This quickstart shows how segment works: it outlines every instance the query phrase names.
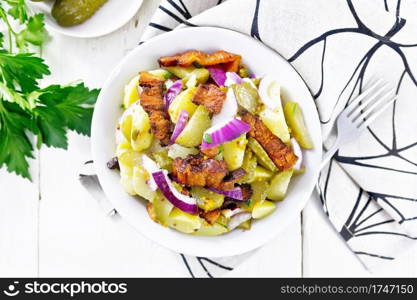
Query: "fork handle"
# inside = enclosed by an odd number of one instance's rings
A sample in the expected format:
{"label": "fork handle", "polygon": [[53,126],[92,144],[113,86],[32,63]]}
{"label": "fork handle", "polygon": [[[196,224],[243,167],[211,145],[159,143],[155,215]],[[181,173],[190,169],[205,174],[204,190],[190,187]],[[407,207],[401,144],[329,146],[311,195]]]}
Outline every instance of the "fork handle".
{"label": "fork handle", "polygon": [[320,170],[322,170],[327,164],[337,151],[340,147],[340,136],[339,134],[335,142],[329,150],[324,155],[320,166]]}

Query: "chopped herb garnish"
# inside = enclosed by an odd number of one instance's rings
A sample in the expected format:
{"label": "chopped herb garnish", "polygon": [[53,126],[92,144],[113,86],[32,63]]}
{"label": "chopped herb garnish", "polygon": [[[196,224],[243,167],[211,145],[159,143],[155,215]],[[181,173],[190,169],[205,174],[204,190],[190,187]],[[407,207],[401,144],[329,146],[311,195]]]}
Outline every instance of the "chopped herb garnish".
{"label": "chopped herb garnish", "polygon": [[206,133],[205,135],[204,133],[204,138],[203,136],[204,141],[208,143],[212,143],[212,139],[211,135]]}

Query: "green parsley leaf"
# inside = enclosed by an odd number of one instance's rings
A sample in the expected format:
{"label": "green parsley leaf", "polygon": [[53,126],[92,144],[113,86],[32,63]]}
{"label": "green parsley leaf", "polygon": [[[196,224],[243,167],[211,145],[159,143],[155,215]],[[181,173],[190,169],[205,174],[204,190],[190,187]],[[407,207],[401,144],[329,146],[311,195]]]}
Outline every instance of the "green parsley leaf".
{"label": "green parsley leaf", "polygon": [[28,19],[27,11],[26,7],[25,0],[5,0],[5,1],[10,7],[9,11],[8,9],[8,14],[12,16],[14,19],[19,20],[20,24],[21,24],[25,23]]}
{"label": "green parsley leaf", "polygon": [[210,134],[207,133],[203,135],[205,136],[203,137],[204,141],[208,143],[212,143],[212,138]]}
{"label": "green parsley leaf", "polygon": [[37,80],[42,79],[45,75],[49,75],[50,73],[48,66],[44,64],[44,60],[31,53],[10,54],[4,50],[0,50],[0,66],[1,70],[0,77],[4,83],[5,81],[8,87],[14,90],[17,84],[21,91],[25,93],[34,91],[39,88]]}
{"label": "green parsley leaf", "polygon": [[26,50],[26,42],[37,46],[41,46],[47,38],[47,34],[44,27],[44,14],[37,14],[29,18],[27,24],[26,28],[19,32],[16,38],[20,50]]}
{"label": "green parsley leaf", "polygon": [[53,85],[40,91],[41,95],[39,98],[40,103],[49,109],[56,108],[58,114],[63,121],[66,127],[77,132],[77,133],[85,135],[90,135],[92,117],[93,113],[93,106],[95,103],[99,93],[99,89],[90,90],[85,87],[83,83],[80,83],[74,86],[68,86],[62,87],[57,85]]}
{"label": "green parsley leaf", "polygon": [[[52,85],[42,90],[39,86],[39,80],[50,74],[50,70],[41,58],[27,51],[30,45],[40,46],[45,42],[47,35],[44,26],[44,14],[29,16],[25,0],[2,0],[0,4],[0,53],[0,168],[6,165],[8,172],[14,172],[22,177],[30,179],[28,159],[33,158],[32,133],[37,139],[36,145],[39,149],[43,143],[48,147],[68,148],[68,143],[66,134],[68,130],[73,130],[81,134],[90,135],[90,126],[93,112],[93,108],[100,90],[90,90],[81,83],[68,86]],[[7,36],[7,50],[4,45],[4,31]],[[20,25],[16,26],[16,22],[11,22],[11,18],[19,21]]]}
{"label": "green parsley leaf", "polygon": [[[32,150],[33,150],[32,144],[27,135],[26,130],[31,128],[31,117],[20,108],[17,104],[11,103],[4,103],[4,105],[0,106],[0,168],[5,164],[7,167],[8,172],[13,172],[25,178],[31,179],[29,171],[29,165],[27,159],[29,158],[33,158]],[[7,106],[9,109],[5,110]]]}

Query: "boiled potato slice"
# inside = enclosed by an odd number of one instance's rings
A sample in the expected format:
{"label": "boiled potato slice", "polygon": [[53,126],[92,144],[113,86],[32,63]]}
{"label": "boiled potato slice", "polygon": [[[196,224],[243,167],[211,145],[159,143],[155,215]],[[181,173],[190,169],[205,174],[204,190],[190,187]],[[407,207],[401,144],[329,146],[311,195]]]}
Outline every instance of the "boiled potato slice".
{"label": "boiled potato slice", "polygon": [[119,158],[120,177],[120,181],[121,185],[125,191],[127,193],[131,195],[136,195],[136,193],[133,186],[132,175],[133,177],[133,170],[132,153],[130,150],[129,152],[125,152],[123,155],[123,159],[121,161]]}
{"label": "boiled potato slice", "polygon": [[282,171],[277,174],[271,181],[270,186],[267,192],[267,198],[273,200],[278,201],[283,200],[285,196],[293,173],[293,172],[292,168],[288,170]]}
{"label": "boiled potato slice", "polygon": [[178,121],[179,115],[182,110],[186,110],[188,113],[189,119],[193,114],[196,109],[197,109],[197,105],[192,102],[192,99],[196,90],[196,87],[192,87],[187,89],[183,91],[173,100],[168,109],[168,112],[172,121],[175,123]]}
{"label": "boiled potato slice", "polygon": [[127,109],[132,103],[136,102],[139,98],[138,90],[139,82],[139,75],[138,75],[131,79],[131,81],[125,86],[124,91],[124,97],[123,104],[125,109]]}
{"label": "boiled potato slice", "polygon": [[140,153],[133,150],[132,150],[129,145],[129,149],[126,145],[126,143],[120,143],[118,147],[116,155],[117,155],[119,163],[119,165],[121,165],[132,168],[132,173],[133,171],[133,167],[141,164],[141,155]]}
{"label": "boiled potato slice", "polygon": [[259,181],[251,183],[251,187],[253,192],[248,205],[244,208],[248,211],[252,211],[253,208],[255,204],[262,202],[266,199],[269,185],[267,181]]}
{"label": "boiled potato slice", "polygon": [[301,109],[298,103],[294,102],[287,102],[284,108],[284,112],[286,120],[291,130],[292,134],[299,144],[302,147],[306,149],[312,149],[314,145],[306,127]]}
{"label": "boiled potato slice", "polygon": [[228,230],[225,226],[215,223],[212,225],[208,224],[207,222],[203,222],[201,226],[198,230],[193,233],[194,235],[205,236],[214,236],[223,234],[229,231]]}
{"label": "boiled potato slice", "polygon": [[260,219],[265,217],[271,214],[276,208],[276,204],[270,201],[266,200],[262,202],[260,202],[255,204],[252,211],[252,217],[255,219]]}
{"label": "boiled potato slice", "polygon": [[[131,168],[127,168],[123,173],[121,172],[120,182],[122,187],[123,187],[124,191],[130,195],[136,195],[136,192],[134,188],[132,179]],[[120,165],[120,167],[122,171],[122,167]]]}
{"label": "boiled potato slice", "polygon": [[191,118],[181,133],[176,140],[176,143],[186,147],[194,147],[200,145],[202,142],[204,132],[210,127],[211,121],[209,113],[207,109],[203,106],[198,106]]}
{"label": "boiled potato slice", "polygon": [[243,229],[246,230],[250,230],[251,228],[251,220],[252,219],[248,220],[240,224],[237,228]]}
{"label": "boiled potato slice", "polygon": [[166,67],[166,71],[167,70],[176,76],[182,79],[184,84],[194,75],[197,82],[198,83],[204,83],[208,80],[209,76],[209,72],[208,70],[204,68],[186,67],[181,67],[176,66],[172,67]]}
{"label": "boiled potato slice", "polygon": [[174,207],[158,190],[152,202],[153,206],[153,211],[159,223],[164,226],[168,226],[168,221],[170,213],[173,209]]}
{"label": "boiled potato slice", "polygon": [[223,145],[223,158],[227,164],[229,170],[232,171],[237,169],[241,167],[242,166],[245,152],[247,143],[247,140],[245,135],[241,135],[241,136],[234,140]]}
{"label": "boiled potato slice", "polygon": [[204,188],[200,187],[192,187],[191,189],[191,193],[193,197],[193,198],[197,199],[197,203],[200,208],[206,211],[210,211],[221,207],[224,201],[224,195],[218,194]]}
{"label": "boiled potato slice", "polygon": [[141,105],[138,105],[133,112],[132,117],[131,131],[130,138],[131,143],[133,150],[137,151],[141,151],[149,148],[152,143],[153,139],[153,135],[151,131],[151,127],[150,120],[147,113],[143,109]]}
{"label": "boiled potato slice", "polygon": [[271,132],[282,140],[282,142],[287,143],[290,141],[290,135],[289,131],[284,115],[283,110],[281,104],[276,110],[272,110],[266,107],[259,113],[260,119]]}
{"label": "boiled potato slice", "polygon": [[127,141],[130,141],[132,128],[132,122],[133,118],[132,114],[127,114],[129,115],[124,116],[120,124],[120,129],[123,135]]}
{"label": "boiled potato slice", "polygon": [[177,230],[184,233],[192,233],[198,231],[198,229],[200,229],[202,223],[202,219],[195,215],[193,215],[186,213],[179,209],[175,207],[171,212],[168,217],[167,222],[168,226]]}
{"label": "boiled potato slice", "polygon": [[168,172],[172,172],[172,164],[173,160],[169,157],[167,152],[163,151],[159,151],[161,152],[155,152],[151,154],[152,157],[155,162],[156,160],[156,162],[160,168],[167,170]]}
{"label": "boiled potato slice", "polygon": [[151,202],[152,202],[154,198],[156,195],[156,191],[152,191],[149,187],[146,181],[150,179],[150,178],[148,173],[140,166],[135,166],[133,169],[133,173],[132,182],[133,188],[136,194],[142,197]]}

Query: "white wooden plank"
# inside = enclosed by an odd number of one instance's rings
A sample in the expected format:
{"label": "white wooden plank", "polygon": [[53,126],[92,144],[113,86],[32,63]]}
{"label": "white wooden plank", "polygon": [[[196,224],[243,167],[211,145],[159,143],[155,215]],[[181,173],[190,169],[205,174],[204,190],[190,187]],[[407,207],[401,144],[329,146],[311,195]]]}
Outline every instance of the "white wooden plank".
{"label": "white wooden plank", "polygon": [[[41,173],[42,199],[41,203],[40,240],[40,276],[184,276],[187,272],[179,255],[152,243],[140,235],[119,218],[114,219],[106,217],[96,202],[80,184],[78,180],[78,171],[82,163],[91,158],[89,139],[72,133],[69,136],[69,151],[42,148]],[[106,37],[90,40],[81,40],[58,36],[54,36],[45,55],[49,64],[53,66],[53,81],[64,82],[81,78],[89,85],[99,87],[122,57],[137,45],[141,34],[158,1],[145,1],[144,5],[135,19],[122,29]],[[165,264],[174,262],[173,267],[167,269]]]}
{"label": "white wooden plank", "polygon": [[4,168],[0,170],[0,189],[2,195],[0,199],[0,277],[32,277],[38,275],[38,213],[39,205],[38,172],[38,161],[31,159],[31,173],[33,182],[9,173]]}
{"label": "white wooden plank", "polygon": [[314,193],[303,213],[303,275],[306,277],[362,277],[375,276],[398,277],[408,276],[415,277],[417,274],[417,248],[415,247],[403,256],[396,260],[386,263],[379,269],[372,274],[368,272],[351,251],[336,231],[335,231],[320,207],[320,202],[317,195]]}
{"label": "white wooden plank", "polygon": [[257,250],[240,265],[231,272],[226,274],[226,277],[301,277],[302,273],[302,247],[301,224],[301,216],[298,216],[273,240]]}

